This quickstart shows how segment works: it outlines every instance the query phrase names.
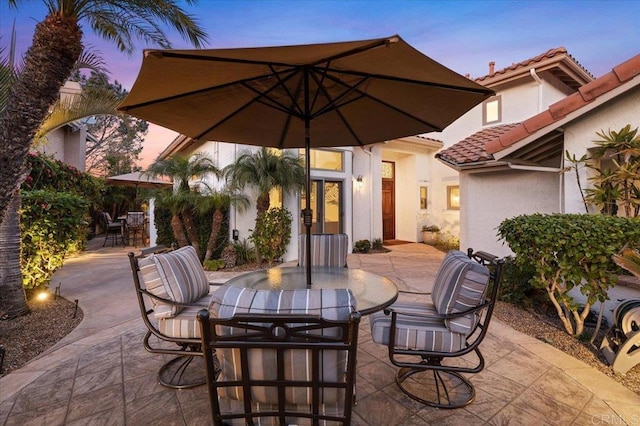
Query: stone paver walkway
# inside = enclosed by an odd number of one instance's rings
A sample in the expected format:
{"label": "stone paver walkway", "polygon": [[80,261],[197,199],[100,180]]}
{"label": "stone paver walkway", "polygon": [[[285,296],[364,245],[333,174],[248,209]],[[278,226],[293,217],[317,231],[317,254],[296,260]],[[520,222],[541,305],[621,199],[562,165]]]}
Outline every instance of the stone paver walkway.
{"label": "stone paver walkway", "polygon": [[[157,383],[156,372],[165,360],[163,356],[146,353],[141,342],[145,332],[136,301],[126,252],[131,248],[102,248],[93,243],[89,252],[67,262],[54,278],[53,283],[61,283],[61,295],[70,300],[78,299],[85,317],[80,326],[54,347],[22,368],[0,379],[0,425],[207,425],[211,423],[206,388],[176,391],[167,389]],[[640,397],[601,373],[546,344],[522,334],[494,319],[482,347],[486,360],[486,369],[470,378],[476,387],[476,401],[464,409],[440,410],[426,407],[405,396],[394,383],[395,369],[388,360],[385,348],[372,342],[366,316],[361,327],[358,357],[358,403],[354,410],[353,425],[504,424],[549,424],[553,425],[636,424],[640,423]],[[349,268],[360,268],[386,276],[395,281],[399,288],[427,291],[444,254],[424,244],[392,245],[390,254],[348,255]],[[215,277],[224,280],[224,274]]]}

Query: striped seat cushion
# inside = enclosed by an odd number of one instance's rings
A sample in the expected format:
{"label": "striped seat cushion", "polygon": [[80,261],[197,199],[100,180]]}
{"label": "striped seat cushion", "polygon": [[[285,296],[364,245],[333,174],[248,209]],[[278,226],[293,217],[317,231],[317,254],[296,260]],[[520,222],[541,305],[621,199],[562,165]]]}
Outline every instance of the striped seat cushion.
{"label": "striped seat cushion", "polygon": [[207,309],[210,303],[210,296],[206,295],[189,306],[182,309],[180,313],[172,317],[158,318],[157,329],[164,335],[174,338],[200,338],[200,327],[197,318],[197,313],[203,309]]}
{"label": "striped seat cushion", "polygon": [[[209,284],[203,268],[193,247],[187,246],[171,252],[151,255],[139,261],[141,279],[149,292],[159,297],[180,303],[190,304],[209,294]],[[180,313],[184,308],[167,304],[153,299],[155,317],[160,318],[173,317]]]}
{"label": "striped seat cushion", "polygon": [[[349,289],[340,289],[256,290],[224,285],[213,293],[209,310],[212,317],[229,318],[241,313],[272,314],[302,314],[319,315],[325,319],[346,321],[355,309],[356,300]],[[249,349],[249,363],[250,378],[257,380],[276,380],[275,353],[274,349]],[[309,350],[290,350],[285,362],[286,380],[310,380],[313,372]],[[325,351],[322,357],[322,379],[332,381],[344,380],[347,364],[347,352]],[[222,370],[219,381],[240,380],[242,376],[240,369],[240,351],[236,349],[216,350]],[[251,388],[253,402],[268,404],[278,404],[277,388],[255,386]],[[286,390],[285,402],[296,405],[311,404],[311,389],[302,387],[290,388]],[[320,394],[321,402],[328,404],[344,399],[342,392],[334,388],[324,388]],[[223,397],[239,400],[243,400],[242,387],[228,387],[221,391]],[[235,335],[245,331],[222,326],[217,333],[224,335]]]}
{"label": "striped seat cushion", "polygon": [[[440,267],[434,283],[431,295],[433,303],[438,313],[443,314],[459,313],[479,305],[484,300],[489,282],[490,272],[488,268],[471,259],[461,251],[454,250],[447,253]],[[473,330],[478,320],[478,314],[470,314],[458,318],[445,321],[445,325],[453,332],[461,333],[467,335]]]}
{"label": "striped seat cushion", "polygon": [[[348,243],[348,236],[345,234],[311,234],[311,262],[312,266],[336,267],[347,267],[347,255],[349,250]],[[299,249],[298,258],[300,267],[306,265],[306,234],[301,234],[299,238],[298,251]]]}
{"label": "striped seat cushion", "polygon": [[[220,408],[222,414],[244,412],[243,401],[226,398],[219,398]],[[342,415],[343,411],[341,404],[322,404],[320,407],[320,412],[329,415],[334,415],[338,416]],[[298,417],[286,417],[286,425],[312,426],[312,420],[308,418]],[[262,426],[281,426],[277,417],[261,417],[254,422]],[[277,412],[277,405],[271,404],[257,403],[253,402],[251,411],[255,412],[272,410]],[[292,411],[296,410],[302,413],[310,413],[310,407],[306,406],[296,405],[294,406],[287,406],[287,410]],[[246,426],[245,419],[226,419],[223,424]],[[321,421],[320,425],[326,426],[333,425],[342,425],[341,422]]]}
{"label": "striped seat cushion", "polygon": [[[394,346],[400,349],[419,350],[441,352],[453,352],[458,351],[465,347],[466,339],[464,334],[452,332],[448,329],[443,320],[434,318],[428,318],[398,314],[396,322],[396,337]],[[370,317],[371,332],[373,341],[380,344],[388,345],[390,338],[391,315],[386,315],[382,311],[374,313]],[[438,315],[434,305],[421,303],[395,302],[392,307],[398,311],[423,315]]]}

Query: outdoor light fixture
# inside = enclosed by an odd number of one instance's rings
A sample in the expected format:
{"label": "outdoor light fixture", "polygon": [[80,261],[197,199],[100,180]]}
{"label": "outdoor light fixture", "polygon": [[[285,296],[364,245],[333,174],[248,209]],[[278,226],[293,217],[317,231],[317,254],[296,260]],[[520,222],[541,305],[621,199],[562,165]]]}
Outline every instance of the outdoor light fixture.
{"label": "outdoor light fixture", "polygon": [[44,301],[48,298],[49,294],[47,291],[42,291],[37,294],[36,299],[39,301]]}
{"label": "outdoor light fixture", "polygon": [[356,179],[356,184],[358,188],[362,188],[363,184],[363,177],[362,175],[358,175]]}

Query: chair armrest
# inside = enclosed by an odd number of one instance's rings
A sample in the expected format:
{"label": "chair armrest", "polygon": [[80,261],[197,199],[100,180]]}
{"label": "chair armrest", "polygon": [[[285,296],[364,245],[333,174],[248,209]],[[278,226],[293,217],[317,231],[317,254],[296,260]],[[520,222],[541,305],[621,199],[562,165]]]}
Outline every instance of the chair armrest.
{"label": "chair armrest", "polygon": [[403,294],[408,294],[425,295],[429,295],[432,293],[430,292],[424,292],[414,291],[402,290],[398,290],[398,293]]}
{"label": "chair armrest", "polygon": [[475,313],[482,310],[491,305],[491,302],[486,302],[473,308],[460,312],[448,314],[425,314],[413,312],[408,312],[393,308],[393,306],[384,309],[384,313],[387,315],[391,314],[394,315],[400,315],[423,318],[432,319],[440,319],[444,320],[453,319],[465,316],[469,314]]}
{"label": "chair armrest", "polygon": [[144,289],[139,289],[140,292],[148,296],[152,299],[172,306],[185,307],[189,307],[194,305],[192,304],[186,303],[182,303],[160,297],[153,294]]}

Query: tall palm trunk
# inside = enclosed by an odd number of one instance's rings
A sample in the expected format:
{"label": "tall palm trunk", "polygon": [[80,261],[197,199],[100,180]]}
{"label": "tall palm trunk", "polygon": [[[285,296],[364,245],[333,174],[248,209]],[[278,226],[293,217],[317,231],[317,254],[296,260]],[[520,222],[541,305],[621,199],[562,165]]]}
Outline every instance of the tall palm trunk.
{"label": "tall palm trunk", "polygon": [[256,202],[256,207],[257,213],[256,217],[258,218],[269,209],[270,203],[270,196],[268,192],[260,194]]}
{"label": "tall palm trunk", "polygon": [[[82,51],[81,38],[82,34],[76,19],[50,15],[36,26],[32,45],[26,53],[24,67],[12,87],[4,114],[0,119],[0,177],[0,212],[4,213],[16,191],[26,176],[24,161],[32,140],[51,107],[57,99],[60,88],[70,75],[74,65]],[[8,216],[1,213],[0,220],[7,220]]]}
{"label": "tall palm trunk", "polygon": [[177,214],[172,214],[171,223],[172,230],[175,237],[180,248],[188,245],[189,243],[183,229],[182,222]]}
{"label": "tall palm trunk", "polygon": [[224,216],[222,212],[219,208],[216,208],[213,214],[212,227],[209,239],[207,244],[205,256],[204,260],[211,260],[211,259],[216,248],[216,242],[220,233]]}
{"label": "tall palm trunk", "polygon": [[201,252],[199,244],[199,240],[197,230],[194,219],[192,211],[192,206],[188,206],[181,212],[188,239],[189,239],[190,243],[194,248],[199,258],[201,258]]}
{"label": "tall palm trunk", "polygon": [[26,177],[25,159],[32,140],[51,107],[57,99],[60,88],[68,78],[82,50],[81,39],[82,33],[75,19],[51,15],[36,26],[32,45],[26,53],[24,68],[13,85],[3,114],[0,118],[0,206],[0,311],[11,317],[27,314],[28,310],[20,269],[19,187]]}
{"label": "tall palm trunk", "polygon": [[21,197],[17,193],[9,205],[5,215],[5,219],[0,223],[0,317],[7,315],[8,318],[12,318],[29,313],[20,269],[20,238],[21,236],[18,215]]}

